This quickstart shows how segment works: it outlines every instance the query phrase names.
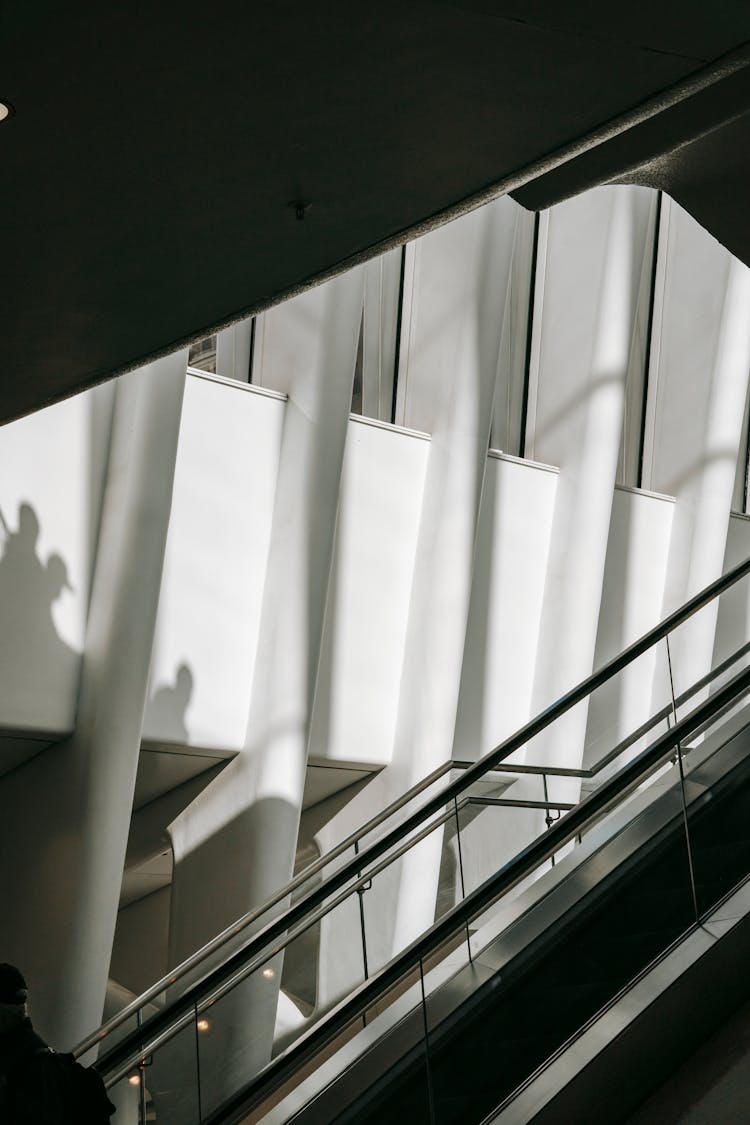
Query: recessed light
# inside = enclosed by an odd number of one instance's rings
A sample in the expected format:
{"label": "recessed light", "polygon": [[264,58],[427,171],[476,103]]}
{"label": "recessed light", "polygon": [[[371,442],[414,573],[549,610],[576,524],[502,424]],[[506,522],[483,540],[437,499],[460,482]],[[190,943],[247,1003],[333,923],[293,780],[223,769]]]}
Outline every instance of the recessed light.
{"label": "recessed light", "polygon": [[129,1075],[128,1081],[131,1086],[139,1086],[141,1081],[139,1074],[133,1074]]}
{"label": "recessed light", "polygon": [[14,110],[10,103],[7,102],[0,99],[0,123],[6,120],[14,114]]}

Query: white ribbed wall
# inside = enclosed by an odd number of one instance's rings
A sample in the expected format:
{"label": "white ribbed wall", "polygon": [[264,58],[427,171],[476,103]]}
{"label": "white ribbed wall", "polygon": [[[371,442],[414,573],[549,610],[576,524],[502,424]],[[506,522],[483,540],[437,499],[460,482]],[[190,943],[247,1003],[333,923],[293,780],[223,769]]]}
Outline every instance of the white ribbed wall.
{"label": "white ribbed wall", "polygon": [[[340,798],[315,838],[323,850],[431,769],[451,759],[479,756],[750,550],[750,522],[729,512],[744,472],[743,420],[750,363],[750,274],[670,200],[662,200],[656,257],[657,198],[644,188],[601,188],[540,216],[536,242],[532,217],[504,198],[406,247],[401,318],[397,316],[402,261],[399,251],[257,318],[252,387],[190,374],[185,391],[142,737],[152,746],[239,755],[170,825],[177,866],[171,933],[172,957],[180,957],[291,874],[306,767],[380,771],[363,790]],[[0,430],[0,509],[12,534],[22,501],[34,506],[41,533],[10,541],[9,563],[0,560],[0,768],[10,769],[76,726],[77,687],[107,456],[111,389],[104,387]],[[588,766],[663,699],[664,667],[649,656],[528,752],[535,761]],[[433,918],[443,842],[438,834],[367,898],[371,968],[415,936]],[[750,606],[745,590],[699,619],[672,654],[681,685],[750,635]],[[326,1003],[362,970],[339,927],[323,927],[318,999]],[[226,376],[245,378],[251,360],[248,325],[219,334],[219,368]],[[65,559],[72,589],[40,591],[53,553]],[[348,416],[360,330],[363,409],[379,421]],[[34,766],[35,784],[43,777],[54,746]],[[647,367],[645,440],[641,451],[641,411]],[[393,427],[393,359],[400,353]],[[486,817],[471,828],[476,841],[489,831]],[[643,489],[635,488],[643,452]],[[285,813],[263,818],[260,806]]]}

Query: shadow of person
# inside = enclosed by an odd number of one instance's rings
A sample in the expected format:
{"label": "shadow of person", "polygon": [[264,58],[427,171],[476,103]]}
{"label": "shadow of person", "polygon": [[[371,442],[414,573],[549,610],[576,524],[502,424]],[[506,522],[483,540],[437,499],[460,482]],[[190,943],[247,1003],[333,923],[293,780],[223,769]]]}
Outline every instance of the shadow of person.
{"label": "shadow of person", "polygon": [[19,506],[17,531],[12,532],[2,516],[2,526],[6,537],[3,554],[0,560],[0,568],[12,570],[33,560],[36,566],[41,568],[41,564],[36,551],[39,533],[39,521],[33,508],[28,502],[22,502]]}
{"label": "shadow of person", "polygon": [[194,681],[192,671],[186,663],[181,663],[177,669],[174,684],[164,685],[156,690],[147,707],[145,727],[149,738],[160,739],[172,742],[185,743],[189,740],[189,732],[184,718],[192,696]]}
{"label": "shadow of person", "polygon": [[39,520],[33,507],[27,501],[19,504],[17,528],[13,531],[0,511],[0,535],[4,535],[0,560],[0,694],[4,704],[1,719],[5,724],[24,726],[48,725],[70,714],[74,706],[80,655],[59,636],[52,613],[53,606],[66,590],[72,591],[65,561],[58,553],[52,553],[44,564],[38,554]]}

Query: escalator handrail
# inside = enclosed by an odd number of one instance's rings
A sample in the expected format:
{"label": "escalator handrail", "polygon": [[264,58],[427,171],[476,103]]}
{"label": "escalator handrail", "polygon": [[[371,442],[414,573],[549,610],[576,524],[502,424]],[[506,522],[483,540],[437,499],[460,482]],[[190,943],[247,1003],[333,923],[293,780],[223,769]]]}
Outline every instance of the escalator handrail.
{"label": "escalator handrail", "polygon": [[[75,1057],[80,1057],[172,986],[219,948],[269,911],[346,851],[358,844],[361,839],[452,770],[466,770],[474,762],[454,758],[446,762],[413,786],[385,809],[354,831],[337,845],[301,870],[292,880],[254,910],[241,917],[113,1016],[75,1048]],[[619,743],[592,768],[584,769],[522,765],[496,766],[506,772],[545,774],[549,777],[574,777],[582,779],[592,779],[661,721],[672,714],[673,706],[670,702]],[[750,641],[674,699],[674,707],[680,708],[695,694],[724,672],[750,649]]]}
{"label": "escalator handrail", "polygon": [[340,1002],[325,1016],[271,1062],[241,1090],[205,1119],[203,1125],[218,1125],[232,1111],[250,1112],[271,1095],[298,1070],[313,1059],[343,1030],[377,1002],[394,986],[458,933],[463,932],[478,915],[527,878],[571,840],[591,829],[597,821],[630,794],[669,756],[676,746],[750,690],[750,670],[748,666],[706,701],[668,730],[543,834],[533,841],[442,917],[435,924]]}
{"label": "escalator handrail", "polygon": [[[163,1028],[239,970],[242,964],[257,956],[265,946],[293,926],[351,878],[358,876],[367,864],[381,856],[505,759],[518,750],[633,661],[750,572],[749,557],[706,587],[597,671],[570,690],[507,739],[463,771],[462,775],[430,798],[420,807],[309,891],[249,939],[248,943],[188,988],[186,992],[131,1032],[101,1058],[102,1065],[106,1067],[135,1044]],[[90,1036],[75,1049],[77,1057],[103,1040],[128,1017],[121,1014]],[[367,823],[369,832],[392,816],[393,805]],[[140,998],[124,1010],[131,1015],[139,1012],[145,1002]],[[421,792],[436,782],[431,774],[414,788]],[[205,956],[205,947],[191,961],[194,968]],[[299,875],[310,878],[310,867]],[[261,915],[270,907],[266,902],[260,909]],[[239,920],[235,933],[244,928]],[[443,770],[452,769],[452,763],[447,763]],[[169,977],[166,988],[175,982]]]}
{"label": "escalator handrail", "polygon": [[291,880],[260,905],[236,920],[127,1005],[78,1045],[73,1052],[77,1059],[81,1056],[196,968],[212,954],[255,922],[352,847],[368,834],[452,770],[465,768],[465,764],[448,761],[414,785],[384,810],[359,827],[337,845],[305,867]]}

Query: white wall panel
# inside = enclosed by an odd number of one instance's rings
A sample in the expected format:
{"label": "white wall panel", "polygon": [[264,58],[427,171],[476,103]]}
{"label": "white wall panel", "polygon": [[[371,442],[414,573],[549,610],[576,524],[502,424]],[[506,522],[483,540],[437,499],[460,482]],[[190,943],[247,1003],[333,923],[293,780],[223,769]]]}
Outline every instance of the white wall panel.
{"label": "white wall panel", "polygon": [[[643,188],[601,188],[550,210],[546,238],[539,237],[542,285],[535,308],[532,380],[537,389],[530,403],[526,446],[537,458],[560,467],[533,700],[534,711],[540,711],[592,671],[614,486],[619,456],[627,377],[632,363],[632,348],[641,339],[634,331],[644,273],[644,257],[650,258],[651,194]],[[535,760],[576,768],[582,760],[586,712],[584,703],[572,711],[530,749]]]}
{"label": "white wall panel", "polygon": [[[750,272],[671,200],[663,211],[656,293],[647,435],[644,462],[644,484],[677,497],[663,612],[671,612],[722,572],[750,366]],[[716,615],[715,604],[698,613],[673,639],[672,654],[677,691],[682,691],[709,669],[713,650]]]}
{"label": "white wall panel", "polygon": [[0,428],[0,637],[0,727],[65,733],[73,728],[80,664],[85,632],[91,573],[99,515],[111,405],[111,386],[90,391]]}
{"label": "white wall panel", "polygon": [[393,404],[393,386],[399,314],[400,282],[402,261],[402,248],[397,248],[369,261],[365,267],[364,305],[362,327],[362,414],[370,418],[391,422]]}
{"label": "white wall panel", "polygon": [[240,387],[233,387],[196,376],[188,376],[177,458],[176,474],[147,707],[143,731],[145,738],[237,750],[243,747],[253,677],[285,405],[281,399]]}
{"label": "white wall panel", "polygon": [[[594,664],[600,667],[658,623],[661,618],[674,507],[672,498],[618,487],[614,494],[603,582]],[[644,654],[593,695],[589,707],[584,766],[590,767],[649,717],[652,710],[652,687],[657,666],[656,649]]]}
{"label": "white wall panel", "polygon": [[353,419],[349,423],[343,464],[333,563],[329,585],[321,657],[308,753],[313,759],[383,766],[390,762],[396,724],[407,621],[429,443],[426,438]]}
{"label": "white wall panel", "polygon": [[518,208],[511,266],[503,314],[498,373],[494,404],[491,443],[494,448],[516,456],[522,449],[522,426],[527,354],[527,338],[532,299],[532,284],[535,288],[536,231],[539,217]]}
{"label": "white wall panel", "polygon": [[472,760],[486,753],[529,719],[535,665],[558,472],[545,467],[493,455],[488,459],[480,514],[471,603],[462,671],[461,688],[453,752],[455,758]]}
{"label": "white wall panel", "polygon": [[[750,576],[746,576],[723,594],[720,599],[713,656],[714,666],[733,654],[750,639]],[[750,517],[737,514],[730,516],[723,570],[727,572],[750,556]]]}

